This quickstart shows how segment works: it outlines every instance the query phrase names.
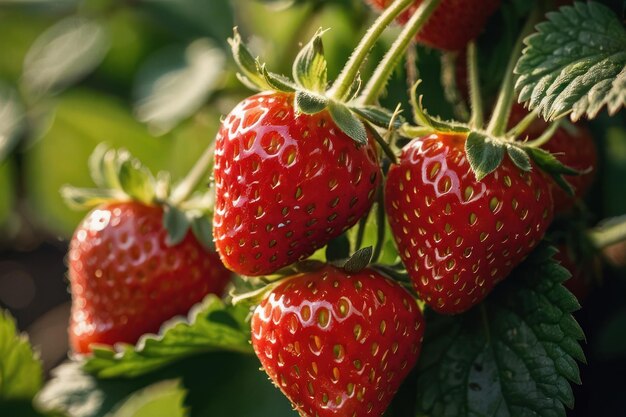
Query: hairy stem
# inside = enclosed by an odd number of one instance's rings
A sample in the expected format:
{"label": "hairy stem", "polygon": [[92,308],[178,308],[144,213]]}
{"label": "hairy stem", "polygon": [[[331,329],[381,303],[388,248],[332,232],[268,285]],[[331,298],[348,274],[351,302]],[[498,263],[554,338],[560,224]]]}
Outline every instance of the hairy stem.
{"label": "hairy stem", "polygon": [[376,69],[374,73],[364,89],[359,101],[365,104],[372,104],[377,101],[394,69],[399,61],[406,51],[410,43],[425,24],[439,4],[441,0],[425,0],[420,5],[402,31],[399,36]]}
{"label": "hairy stem", "polygon": [[506,133],[506,137],[517,137],[521,135],[531,124],[537,120],[538,116],[538,107],[525,116],[520,122]]}
{"label": "hairy stem", "polygon": [[215,142],[213,141],[205,150],[184,179],[182,180],[172,192],[171,203],[176,206],[185,201],[213,166],[213,156],[215,148]]}
{"label": "hairy stem", "polygon": [[560,121],[555,121],[547,128],[541,136],[534,140],[525,143],[526,146],[538,148],[547,143],[553,136],[560,125]]}
{"label": "hairy stem", "polygon": [[368,30],[346,64],[328,93],[329,97],[339,101],[343,100],[350,89],[358,73],[360,68],[371,49],[389,24],[403,11],[411,4],[413,0],[395,0],[378,18]]}
{"label": "hairy stem", "polygon": [[514,98],[514,69],[521,54],[523,46],[523,41],[526,37],[533,29],[540,16],[540,8],[537,3],[533,9],[517,39],[511,53],[496,105],[489,124],[487,128],[487,132],[493,135],[498,136],[502,135],[505,131],[508,121]]}
{"label": "hairy stem", "polygon": [[482,94],[480,89],[480,85],[478,69],[478,60],[476,44],[473,40],[467,47],[468,83],[469,81],[470,99],[471,111],[470,126],[475,129],[482,129],[484,122]]}

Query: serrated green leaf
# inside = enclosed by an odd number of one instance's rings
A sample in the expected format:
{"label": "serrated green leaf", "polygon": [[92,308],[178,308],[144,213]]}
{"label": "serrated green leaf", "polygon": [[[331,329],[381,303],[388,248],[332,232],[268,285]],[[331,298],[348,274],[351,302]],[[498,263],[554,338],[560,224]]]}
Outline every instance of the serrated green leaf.
{"label": "serrated green leaf", "polygon": [[90,209],[107,202],[116,200],[119,201],[128,198],[115,190],[95,188],[93,189],[79,188],[66,185],[61,188],[60,192],[64,200],[69,207],[77,210]]}
{"label": "serrated green leaf", "polygon": [[365,127],[362,121],[355,115],[352,112],[346,105],[334,101],[330,101],[328,107],[331,116],[333,120],[342,131],[355,141],[358,145],[366,145],[368,141]]}
{"label": "serrated green leaf", "polygon": [[357,250],[343,265],[343,269],[348,273],[354,273],[358,272],[362,270],[368,266],[372,258],[373,252],[373,248],[370,246]]}
{"label": "serrated green leaf", "polygon": [[213,235],[212,231],[213,227],[211,219],[206,215],[202,215],[204,216],[193,217],[191,221],[191,229],[193,233],[196,238],[206,249],[211,250],[215,250],[215,246],[213,240]]}
{"label": "serrated green leaf", "polygon": [[610,114],[615,114],[626,102],[626,30],[618,17],[608,7],[596,2],[577,2],[572,6],[563,7],[558,11],[547,14],[548,20],[537,26],[538,32],[528,37],[525,41],[527,46],[515,69],[519,77],[516,84],[520,102],[529,102],[530,109],[538,108],[545,119],[554,120],[571,112],[571,118],[574,122],[584,115],[591,119],[595,117],[603,107],[607,106]]}
{"label": "serrated green leaf", "polygon": [[0,309],[0,402],[8,400],[28,400],[34,397],[42,385],[42,366],[37,356],[33,351],[26,337],[19,334],[13,319],[6,311]]}
{"label": "serrated green leaf", "polygon": [[295,93],[295,104],[296,110],[305,114],[315,114],[320,112],[325,109],[328,105],[328,100],[326,97],[310,93],[310,92],[300,90]]}
{"label": "serrated green leaf", "polygon": [[507,145],[506,148],[507,153],[512,162],[520,169],[527,172],[531,170],[532,168],[528,154],[524,150],[517,146],[511,145]]}
{"label": "serrated green leaf", "polygon": [[267,83],[261,69],[258,59],[255,59],[247,47],[243,42],[236,28],[234,30],[233,37],[228,39],[229,44],[230,44],[233,57],[241,73],[238,75],[240,80],[250,88],[258,90],[266,90],[271,89]]}
{"label": "serrated green leaf", "polygon": [[33,94],[40,95],[62,88],[78,80],[93,70],[103,59],[109,48],[108,34],[102,25],[97,21],[81,17],[69,17],[57,23],[46,31],[33,43],[24,60],[23,79],[23,86]]}
{"label": "serrated green leaf", "polygon": [[394,118],[394,114],[387,109],[376,106],[351,106],[350,109],[366,120],[379,127],[386,128],[392,127],[398,129],[405,123],[405,119],[397,114]]}
{"label": "serrated green leaf", "polygon": [[191,221],[185,212],[171,205],[166,205],[163,214],[163,225],[167,232],[166,244],[170,246],[174,246],[180,243],[186,236],[191,226]]}
{"label": "serrated green leaf", "polygon": [[118,345],[116,351],[109,347],[94,347],[92,356],[84,363],[84,369],[102,378],[127,377],[134,377],[148,373],[189,356],[212,351],[230,351],[244,353],[251,353],[252,349],[249,343],[249,325],[242,320],[247,312],[240,311],[242,307],[227,306],[216,295],[208,295],[203,302],[195,306],[190,312],[187,320],[176,318],[165,323],[158,335],[144,335],[136,345]]}
{"label": "serrated green leaf", "polygon": [[170,417],[185,417],[189,415],[189,411],[184,405],[185,398],[188,392],[181,386],[181,382],[177,380],[166,380],[155,383],[132,394],[113,412],[108,414],[107,417],[153,417],[159,415]]}
{"label": "serrated green leaf", "polygon": [[499,141],[479,132],[470,132],[465,143],[465,149],[468,161],[478,181],[480,181],[485,177],[497,169],[502,162],[504,156],[505,146]]}
{"label": "serrated green leaf", "polygon": [[565,416],[565,406],[572,407],[574,399],[568,381],[579,382],[578,367],[570,352],[572,344],[579,345],[580,335],[571,329],[572,312],[577,305],[575,298],[562,284],[570,275],[551,258],[555,251],[545,245],[540,245],[486,300],[482,305],[462,315],[452,317],[437,315],[428,310],[426,332],[418,369],[418,411],[431,417],[534,416],[546,417]]}
{"label": "serrated green leaf", "polygon": [[153,204],[155,196],[155,180],[150,171],[137,159],[132,157],[128,152],[122,151],[118,151],[118,176],[121,189],[129,196],[133,199],[148,204]]}
{"label": "serrated green leaf", "polygon": [[293,76],[296,83],[304,89],[319,93],[323,93],[326,89],[327,83],[327,63],[324,54],[322,38],[324,31],[319,29],[314,36],[301,50],[294,61],[293,68]]}

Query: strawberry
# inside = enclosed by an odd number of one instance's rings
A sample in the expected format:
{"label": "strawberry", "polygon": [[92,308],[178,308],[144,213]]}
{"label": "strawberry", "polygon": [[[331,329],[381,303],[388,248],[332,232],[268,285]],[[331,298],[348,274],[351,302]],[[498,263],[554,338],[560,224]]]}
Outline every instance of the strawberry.
{"label": "strawberry", "polygon": [[190,232],[175,247],[167,244],[167,232],[162,224],[163,211],[161,207],[131,201],[104,204],[91,211],[76,230],[71,241],[68,258],[69,276],[73,301],[70,328],[70,341],[75,352],[88,353],[92,343],[111,345],[118,342],[134,343],[144,333],[157,331],[164,321],[174,316],[187,313],[190,307],[209,293],[221,294],[230,278],[230,272],[222,266],[216,253],[206,250]]}
{"label": "strawberry", "polygon": [[422,341],[424,328],[422,315],[415,301],[407,291],[371,268],[354,273],[347,273],[330,265],[318,270],[290,277],[274,289],[256,309],[252,318],[252,344],[267,374],[289,399],[300,414],[307,417],[348,416],[381,416],[403,380],[417,361]]}
{"label": "strawberry", "polygon": [[370,208],[380,180],[378,161],[371,139],[365,145],[359,145],[338,127],[326,109],[314,114],[297,113],[294,109],[294,93],[264,92],[250,97],[238,104],[224,120],[216,138],[214,177],[216,189],[216,207],[213,230],[216,247],[225,265],[237,273],[253,276],[272,273],[282,267],[309,256],[315,251],[356,223]]}
{"label": "strawberry", "polygon": [[389,169],[385,191],[386,208],[391,228],[401,257],[418,293],[432,308],[441,313],[452,314],[465,311],[480,302],[497,283],[506,277],[515,266],[525,258],[541,239],[553,217],[553,207],[550,186],[543,173],[535,168],[526,173],[514,165],[509,156],[505,155],[501,164],[479,182],[470,168],[465,148],[466,134],[435,133],[414,140],[404,148],[400,161]]}
{"label": "strawberry", "polygon": [[[478,36],[484,27],[488,19],[500,6],[500,0],[442,0],[424,27],[418,34],[416,39],[419,43],[439,49],[450,50],[460,50],[470,41]],[[402,24],[406,23],[421,4],[423,0],[416,0],[397,20]],[[387,8],[393,0],[366,0],[373,7],[380,10]]]}
{"label": "strawberry", "polygon": [[[557,185],[554,185],[553,195],[556,214],[562,214],[571,210],[575,204],[583,198],[593,183],[597,166],[598,159],[596,146],[590,131],[582,122],[575,125],[567,124],[559,128],[548,142],[540,147],[553,154],[564,165],[583,173],[579,175],[566,176],[567,181],[571,184],[574,190],[574,196],[570,195]],[[548,124],[538,117],[524,133],[530,137],[538,137],[548,128]],[[511,127],[528,114],[527,110],[517,103],[512,109],[510,121]]]}

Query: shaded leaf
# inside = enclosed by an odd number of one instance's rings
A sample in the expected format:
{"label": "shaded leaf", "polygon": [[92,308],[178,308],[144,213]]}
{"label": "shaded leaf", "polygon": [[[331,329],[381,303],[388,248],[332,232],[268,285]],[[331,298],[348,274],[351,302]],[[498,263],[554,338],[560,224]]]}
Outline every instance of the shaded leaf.
{"label": "shaded leaf", "polygon": [[177,46],[168,47],[158,52],[149,59],[137,73],[134,89],[135,101],[135,111],[139,120],[147,123],[159,133],[168,131],[175,126],[183,119],[191,115],[205,102],[207,98],[218,86],[225,72],[226,57],[222,51],[207,39],[198,39],[184,48]]}
{"label": "shaded leaf", "polygon": [[405,122],[404,118],[398,115],[396,115],[394,119],[394,114],[388,110],[384,108],[376,106],[351,106],[350,109],[373,124],[380,127],[385,128],[392,127],[398,130]]}
{"label": "shaded leaf", "polygon": [[330,101],[328,108],[331,116],[333,120],[342,131],[360,145],[364,145],[367,144],[367,134],[363,122],[355,115],[351,111],[346,105],[332,101]]}
{"label": "shaded leaf", "polygon": [[211,219],[206,215],[201,215],[203,216],[193,217],[191,221],[191,229],[193,233],[196,238],[206,249],[211,250],[215,250],[215,246],[213,240],[213,235],[212,231],[213,227]]}
{"label": "shaded leaf", "polygon": [[109,48],[108,36],[102,25],[94,20],[80,17],[69,17],[57,23],[42,34],[33,44],[25,57],[23,73],[23,85],[31,92],[38,95],[57,90],[77,81],[90,72],[101,62]]}
{"label": "shaded leaf", "polygon": [[295,99],[295,104],[297,111],[301,112],[305,114],[315,114],[320,112],[326,108],[328,104],[328,100],[326,97],[299,90],[296,92]]}
{"label": "shaded leaf", "polygon": [[573,407],[574,399],[569,382],[581,383],[576,360],[585,361],[579,342],[585,335],[570,313],[579,308],[577,300],[562,284],[571,275],[552,259],[555,249],[542,245],[479,306],[459,316],[441,316],[428,311],[426,331],[423,348],[418,366],[418,407],[420,412],[433,417],[518,416],[534,415],[544,417],[565,416],[565,406]]}
{"label": "shaded leaf", "polygon": [[126,151],[118,151],[118,174],[120,186],[125,193],[133,199],[150,205],[153,201],[155,196],[155,180],[150,171],[137,159],[133,157]]}
{"label": "shaded leaf", "polygon": [[166,205],[164,210],[163,217],[163,225],[167,232],[166,244],[170,246],[174,246],[180,243],[185,237],[190,229],[191,223],[186,213],[175,207],[170,205]]}
{"label": "shaded leaf", "polygon": [[465,143],[465,149],[468,161],[478,181],[479,181],[497,169],[502,162],[504,156],[505,146],[499,141],[479,132],[471,132],[468,137]]}
{"label": "shaded leaf", "polygon": [[262,68],[257,58],[253,57],[250,51],[242,40],[236,28],[235,27],[233,37],[228,39],[233,57],[240,71],[239,77],[242,82],[251,89],[262,90],[271,89],[266,80],[262,72]]}
{"label": "shaded leaf", "polygon": [[593,119],[604,106],[608,106],[609,114],[615,114],[626,102],[626,30],[618,17],[608,7],[596,2],[577,2],[572,6],[563,7],[558,11],[547,14],[548,20],[537,26],[538,32],[525,39],[526,46],[515,70],[520,75],[516,84],[520,102],[529,102],[529,109],[537,108],[546,120],[554,120],[571,112],[571,118],[574,122],[584,115]]}
{"label": "shaded leaf", "polygon": [[373,251],[372,247],[368,246],[357,251],[349,258],[343,266],[343,269],[348,273],[355,273],[360,271],[367,267],[372,259]]}
{"label": "shaded leaf", "polygon": [[153,417],[159,415],[170,417],[185,417],[189,415],[188,410],[184,405],[185,398],[187,393],[178,380],[165,380],[153,384],[132,394],[113,412],[107,415],[107,417]]}
{"label": "shaded leaf", "polygon": [[532,168],[528,154],[524,150],[517,146],[507,145],[506,148],[507,153],[512,162],[520,169],[527,172],[531,170]]}
{"label": "shaded leaf", "polygon": [[563,177],[563,175],[577,175],[581,173],[562,164],[554,155],[540,148],[526,147],[526,150],[530,157],[540,169],[549,174],[559,186],[565,190],[570,195],[574,196],[574,191],[572,187]]}

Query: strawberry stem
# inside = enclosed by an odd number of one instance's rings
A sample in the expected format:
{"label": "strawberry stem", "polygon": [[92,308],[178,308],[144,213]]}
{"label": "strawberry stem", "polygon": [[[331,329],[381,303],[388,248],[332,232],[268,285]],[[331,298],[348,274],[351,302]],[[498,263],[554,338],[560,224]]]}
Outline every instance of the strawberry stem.
{"label": "strawberry stem", "polygon": [[173,206],[178,206],[188,198],[198,185],[200,181],[204,178],[211,168],[213,164],[213,158],[215,147],[215,143],[213,140],[191,169],[187,175],[176,187],[173,191],[170,201]]}
{"label": "strawberry stem", "polygon": [[372,104],[376,102],[381,94],[389,78],[399,61],[406,51],[410,43],[425,24],[439,4],[441,0],[424,0],[420,5],[406,25],[381,62],[377,67],[374,73],[364,89],[359,100],[365,104]]}
{"label": "strawberry stem", "polygon": [[359,70],[365,59],[374,45],[388,25],[403,11],[411,4],[413,0],[395,0],[376,20],[366,33],[357,47],[353,52],[349,60],[336,80],[328,93],[329,97],[339,101],[344,100],[358,74]]}
{"label": "strawberry stem", "polygon": [[468,44],[467,51],[468,79],[470,90],[470,99],[471,111],[470,126],[475,129],[482,129],[484,122],[482,96],[480,85],[478,69],[478,60],[476,43],[473,41]]}
{"label": "strawberry stem", "polygon": [[537,120],[538,116],[538,108],[536,108],[529,113],[515,126],[506,133],[506,137],[512,137],[514,138],[520,136],[531,124]]}
{"label": "strawberry stem", "polygon": [[514,69],[522,52],[523,42],[526,36],[530,34],[539,18],[539,6],[535,6],[531,12],[513,47],[501,86],[497,102],[487,129],[488,133],[495,136],[500,136],[504,134],[509,118],[514,98],[514,77],[515,79]]}
{"label": "strawberry stem", "polygon": [[541,136],[534,140],[526,142],[525,146],[531,147],[538,148],[547,143],[553,136],[560,125],[560,121],[556,121],[550,124],[550,125],[544,132]]}
{"label": "strawberry stem", "polygon": [[619,242],[626,241],[626,215],[609,220],[605,225],[599,226],[589,231],[589,236],[593,244],[598,250]]}
{"label": "strawberry stem", "polygon": [[369,122],[365,121],[365,125],[372,135],[377,143],[381,148],[385,154],[390,160],[393,164],[397,164],[398,162],[397,156],[395,154],[388,143],[385,140],[378,132],[375,127],[370,124]]}

